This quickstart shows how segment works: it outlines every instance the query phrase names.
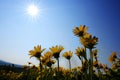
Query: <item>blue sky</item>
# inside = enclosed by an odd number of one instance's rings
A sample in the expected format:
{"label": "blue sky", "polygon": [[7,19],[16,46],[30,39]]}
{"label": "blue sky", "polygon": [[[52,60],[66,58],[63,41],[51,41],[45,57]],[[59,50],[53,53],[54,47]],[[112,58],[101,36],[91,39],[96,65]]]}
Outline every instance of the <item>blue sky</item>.
{"label": "blue sky", "polygon": [[[75,36],[74,35],[72,31],[73,28],[80,25],[85,25],[89,27],[88,33],[89,32],[99,38],[99,42],[97,46],[97,49],[99,49],[99,60],[103,63],[108,63],[108,56],[114,51],[118,52],[119,55],[120,51],[119,44],[120,38],[120,9],[120,5],[119,7],[120,1],[118,0],[11,0],[13,1],[7,0],[0,0],[0,59],[3,60],[15,63],[22,64],[27,64],[27,61],[31,61],[34,63],[38,62],[34,59],[35,58],[30,59],[28,53],[29,50],[33,49],[33,47],[39,44],[41,44],[43,48],[46,48],[46,50],[49,50],[49,47],[57,45],[63,45],[65,49],[63,52],[66,51],[71,50],[75,53],[75,49],[79,46],[81,46],[79,42],[79,38]],[[33,3],[38,6],[41,10],[40,14],[36,19],[32,20],[32,18],[27,14],[26,9],[31,3]],[[79,63],[78,59],[74,55],[72,65],[76,65]],[[67,64],[65,60],[66,59],[61,58],[61,64],[63,63]]]}

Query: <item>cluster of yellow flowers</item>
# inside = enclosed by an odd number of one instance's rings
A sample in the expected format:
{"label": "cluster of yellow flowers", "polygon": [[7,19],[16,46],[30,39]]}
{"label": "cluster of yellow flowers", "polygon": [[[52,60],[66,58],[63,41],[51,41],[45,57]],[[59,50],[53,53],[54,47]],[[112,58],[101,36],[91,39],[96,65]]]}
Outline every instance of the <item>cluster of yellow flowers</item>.
{"label": "cluster of yellow flowers", "polygon": [[[120,59],[117,55],[117,52],[112,52],[108,60],[112,63],[112,67],[110,68],[106,65],[108,64],[102,64],[98,59],[98,51],[95,46],[98,44],[98,39],[96,36],[92,36],[91,34],[87,32],[88,29],[89,28],[84,25],[80,25],[79,27],[75,27],[72,32],[76,35],[75,36],[79,37],[80,41],[80,42],[82,45],[82,47],[77,47],[77,48],[74,53],[70,50],[65,52],[63,52],[62,57],[66,58],[69,62],[69,69],[65,69],[64,67],[59,66],[59,60],[61,53],[64,49],[64,47],[60,45],[58,47],[58,45],[50,47],[48,51],[44,51],[47,49],[41,47],[41,45],[34,46],[34,49],[29,51],[30,58],[33,57],[37,58],[37,59],[39,62],[39,66],[37,66],[30,62],[28,62],[28,65],[24,65],[23,68],[24,70],[25,71],[16,73],[12,71],[15,67],[11,68],[12,67],[7,67],[7,69],[11,69],[9,71],[5,70],[7,71],[1,70],[4,69],[4,65],[2,68],[0,66],[0,80],[38,80],[120,80]],[[71,68],[71,59],[74,54],[78,57],[81,62],[81,65],[74,68]],[[57,67],[53,66],[54,65],[57,60]],[[88,55],[90,56],[87,56]]]}
{"label": "cluster of yellow flowers", "polygon": [[97,43],[98,42],[98,38],[95,36],[91,37],[93,36],[91,34],[87,32],[88,28],[88,26],[87,28],[84,24],[84,26],[80,25],[80,27],[75,27],[73,30],[74,34],[79,37],[80,37],[80,40],[81,44],[87,48],[91,49],[94,48],[94,47]]}
{"label": "cluster of yellow flowers", "polygon": [[51,65],[54,64],[56,61],[53,59],[51,58],[54,57],[58,62],[58,71],[59,69],[59,60],[60,52],[65,48],[62,46],[57,46],[59,45],[53,46],[50,48],[49,47],[50,51],[45,52],[43,56],[42,54],[45,49],[46,48],[42,49],[41,46],[42,45],[37,45],[39,46],[35,46],[34,49],[35,50],[30,50],[29,53],[30,57],[35,57],[39,60],[40,64],[40,69],[42,72],[42,68],[48,66],[49,67],[53,66]]}
{"label": "cluster of yellow flowers", "polygon": [[[64,49],[64,47],[62,46],[57,46],[59,45],[53,46],[50,48],[49,49],[50,51],[45,52],[44,55],[42,54],[45,49],[46,48],[42,49],[41,46],[41,45],[36,46],[35,45],[34,50],[30,50],[29,53],[30,57],[36,57],[40,62],[40,69],[43,69],[43,65],[44,67],[48,66],[50,69],[52,66],[56,61],[57,59],[57,63],[58,67],[54,69],[53,75],[57,75],[58,76],[59,72],[61,72],[67,75],[69,74],[67,74],[68,72],[71,76],[72,79],[73,77],[77,79],[78,79],[78,75],[81,75],[81,79],[88,80],[94,80],[92,79],[96,76],[93,74],[97,73],[97,74],[100,79],[100,80],[103,79],[103,70],[108,76],[108,72],[110,72],[108,66],[105,64],[100,63],[98,59],[98,51],[95,46],[98,44],[98,38],[96,36],[92,36],[91,34],[87,32],[88,29],[89,28],[84,25],[80,25],[79,27],[75,27],[73,30],[73,32],[75,35],[75,36],[79,37],[80,41],[80,42],[82,45],[82,47],[78,47],[75,51],[75,52],[70,51],[64,52],[62,56],[66,58],[69,62],[69,69],[68,71],[64,69],[61,67],[59,67],[59,60],[60,54]],[[77,54],[76,55],[80,60],[82,64],[78,72],[78,69],[77,71],[78,73],[75,77],[75,73],[73,76],[72,74],[76,71],[72,69],[71,68],[71,61],[70,61],[72,56],[74,55],[73,53]],[[113,63],[114,61],[114,64],[112,66],[114,69],[120,67],[120,59],[117,58],[117,53],[115,52],[113,52],[109,58],[109,61]],[[86,56],[88,55],[89,52],[90,57]],[[43,76],[42,74],[41,72],[41,76]],[[42,70],[39,71],[42,72]],[[41,79],[43,78],[41,77],[40,77]],[[53,59],[55,58],[56,60]],[[57,71],[58,73],[56,73]]]}

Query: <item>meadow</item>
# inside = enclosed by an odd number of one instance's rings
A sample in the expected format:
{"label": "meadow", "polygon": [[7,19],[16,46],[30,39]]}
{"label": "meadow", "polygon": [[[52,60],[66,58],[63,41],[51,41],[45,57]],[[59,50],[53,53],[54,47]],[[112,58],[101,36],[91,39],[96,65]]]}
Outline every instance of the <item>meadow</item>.
{"label": "meadow", "polygon": [[[26,63],[29,65],[25,65],[21,68],[14,67],[13,65],[9,66],[4,65],[0,66],[0,80],[120,80],[120,59],[116,52],[112,52],[108,59],[109,61],[110,63],[111,61],[112,66],[110,67],[109,68],[107,64],[103,64],[99,61],[98,54],[98,50],[96,47],[99,41],[99,38],[89,33],[88,32],[88,27],[84,25],[80,25],[79,27],[75,27],[73,30],[74,35],[79,38],[82,47],[78,47],[75,51],[76,52],[68,51],[64,52],[61,56],[68,60],[69,66],[70,67],[66,69],[66,68],[60,66],[59,61],[60,56],[64,48],[62,45],[56,45],[49,48],[49,51],[48,51],[40,45],[34,46],[34,49],[29,51],[29,54],[30,58],[35,57],[39,62],[38,66],[35,65],[31,62]],[[71,58],[74,54],[75,55],[79,58],[79,62],[82,64],[73,68],[71,66]],[[52,65],[56,65],[54,64],[57,63],[57,66],[55,67]],[[86,57],[89,53],[90,57]]]}

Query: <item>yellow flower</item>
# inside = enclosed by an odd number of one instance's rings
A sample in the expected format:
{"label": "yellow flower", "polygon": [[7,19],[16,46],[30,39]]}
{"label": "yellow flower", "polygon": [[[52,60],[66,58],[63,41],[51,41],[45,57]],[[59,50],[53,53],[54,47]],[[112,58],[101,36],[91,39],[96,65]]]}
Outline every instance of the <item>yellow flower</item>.
{"label": "yellow flower", "polygon": [[87,32],[88,28],[88,26],[87,28],[84,24],[84,26],[80,25],[80,27],[75,27],[73,30],[73,32],[76,36],[81,37]]}
{"label": "yellow flower", "polygon": [[30,50],[29,53],[30,57],[35,57],[39,59],[41,57],[41,53],[46,49],[44,48],[45,49],[41,49],[41,45],[37,45],[39,46],[34,46],[34,50]]}
{"label": "yellow flower", "polygon": [[75,54],[79,57],[81,56],[85,58],[86,53],[85,48],[81,47],[83,48],[78,47],[76,50]]}
{"label": "yellow flower", "polygon": [[45,63],[49,62],[52,57],[52,52],[48,51],[43,55],[45,56],[42,56],[42,64],[47,64]]}
{"label": "yellow flower", "polygon": [[57,58],[55,59],[59,58],[59,56],[60,52],[65,48],[63,46],[59,46],[57,45],[50,48],[50,50],[52,51],[54,58]]}
{"label": "yellow flower", "polygon": [[101,68],[103,68],[103,64],[101,63],[98,64],[99,68],[103,69]]}
{"label": "yellow flower", "polygon": [[70,60],[70,59],[72,56],[73,52],[69,51],[68,52],[64,52],[63,57],[67,58],[66,59]]}
{"label": "yellow flower", "polygon": [[97,57],[98,50],[96,49],[92,51],[95,58],[96,57]]}
{"label": "yellow flower", "polygon": [[94,61],[93,64],[94,67],[98,67],[99,65],[98,66],[98,61]]}
{"label": "yellow flower", "polygon": [[112,53],[109,58],[109,60],[111,63],[114,62],[117,57],[117,53],[116,52],[112,52]]}
{"label": "yellow flower", "polygon": [[53,63],[54,65],[56,61],[54,60],[48,60],[50,61],[46,62],[46,65],[49,67],[51,67]]}
{"label": "yellow flower", "polygon": [[107,64],[103,64],[103,68],[104,70],[108,69],[108,68]]}
{"label": "yellow flower", "polygon": [[98,38],[94,36],[92,38],[92,35],[88,33],[87,33],[82,37],[80,39],[81,44],[85,46],[85,47],[90,49],[94,48],[94,47],[97,43],[98,42]]}
{"label": "yellow flower", "polygon": [[115,64],[114,65],[113,63],[111,68],[113,69],[117,69],[119,67]]}
{"label": "yellow flower", "polygon": [[51,59],[53,55],[52,52],[49,51],[45,53],[43,57],[47,59]]}

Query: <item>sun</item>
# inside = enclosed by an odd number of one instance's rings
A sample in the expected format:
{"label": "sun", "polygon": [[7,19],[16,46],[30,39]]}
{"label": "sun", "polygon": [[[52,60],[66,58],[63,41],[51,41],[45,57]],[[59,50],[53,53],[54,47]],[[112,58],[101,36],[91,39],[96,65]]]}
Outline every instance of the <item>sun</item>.
{"label": "sun", "polygon": [[27,12],[30,16],[35,17],[39,14],[39,9],[36,5],[32,4],[27,7]]}

